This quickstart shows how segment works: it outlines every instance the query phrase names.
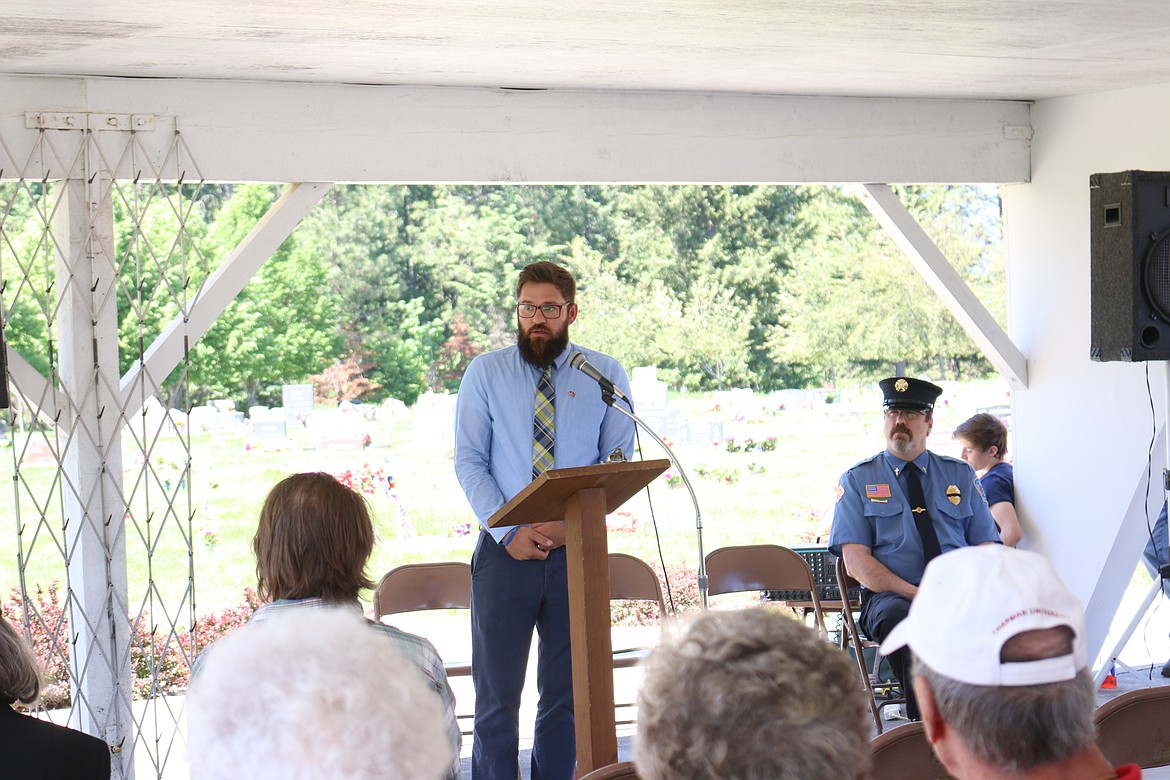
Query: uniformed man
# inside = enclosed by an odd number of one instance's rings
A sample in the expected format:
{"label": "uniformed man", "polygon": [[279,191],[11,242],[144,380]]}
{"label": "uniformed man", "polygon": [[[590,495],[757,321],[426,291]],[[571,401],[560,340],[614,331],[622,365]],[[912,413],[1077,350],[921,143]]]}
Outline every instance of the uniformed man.
{"label": "uniformed man", "polygon": [[[927,452],[926,443],[933,426],[933,407],[942,389],[930,382],[898,376],[879,382],[884,395],[884,428],[887,450],[852,467],[840,479],[829,545],[830,553],[844,558],[849,573],[863,585],[860,627],[871,639],[881,642],[898,623],[906,617],[927,563],[936,556],[958,548],[1001,541],[993,519],[971,466],[960,460]],[[891,666],[907,697],[906,714],[912,720],[919,720],[917,704],[910,684],[909,655],[904,648],[890,655]]]}

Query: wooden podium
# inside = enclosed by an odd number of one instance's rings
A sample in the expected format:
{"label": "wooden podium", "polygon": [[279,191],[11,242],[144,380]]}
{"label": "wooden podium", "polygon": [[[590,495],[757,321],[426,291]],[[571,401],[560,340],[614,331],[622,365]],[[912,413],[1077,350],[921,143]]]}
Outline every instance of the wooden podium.
{"label": "wooden podium", "polygon": [[669,460],[663,459],[548,470],[532,482],[487,520],[491,528],[562,520],[566,522],[566,549],[578,776],[618,761],[614,704],[608,552],[605,518],[669,467]]}

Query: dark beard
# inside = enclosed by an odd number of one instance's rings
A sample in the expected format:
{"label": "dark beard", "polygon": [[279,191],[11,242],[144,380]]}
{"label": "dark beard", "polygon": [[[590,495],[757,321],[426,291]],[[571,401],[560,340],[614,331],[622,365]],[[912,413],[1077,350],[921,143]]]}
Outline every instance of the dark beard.
{"label": "dark beard", "polygon": [[566,328],[558,334],[554,334],[537,342],[533,341],[528,334],[523,334],[518,331],[517,342],[520,354],[523,360],[536,368],[543,369],[554,364],[557,357],[568,347],[568,329]]}

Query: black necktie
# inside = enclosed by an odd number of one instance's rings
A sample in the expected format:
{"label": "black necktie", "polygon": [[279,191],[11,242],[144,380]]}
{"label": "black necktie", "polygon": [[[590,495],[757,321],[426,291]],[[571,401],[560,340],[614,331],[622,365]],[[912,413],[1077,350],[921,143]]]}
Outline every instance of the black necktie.
{"label": "black necktie", "polygon": [[941,554],[941,547],[928,510],[919,476],[919,469],[914,463],[906,463],[902,468],[906,478],[911,509],[922,544],[925,563],[929,563],[933,558]]}

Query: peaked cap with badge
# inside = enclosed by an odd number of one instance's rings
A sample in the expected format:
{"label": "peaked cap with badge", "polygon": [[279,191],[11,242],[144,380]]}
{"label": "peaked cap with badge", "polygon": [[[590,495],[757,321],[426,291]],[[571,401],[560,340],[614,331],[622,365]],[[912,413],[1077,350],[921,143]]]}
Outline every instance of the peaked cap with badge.
{"label": "peaked cap with badge", "polygon": [[882,380],[879,384],[884,396],[883,409],[933,410],[936,400],[943,392],[942,388],[930,382],[910,377],[893,377]]}

